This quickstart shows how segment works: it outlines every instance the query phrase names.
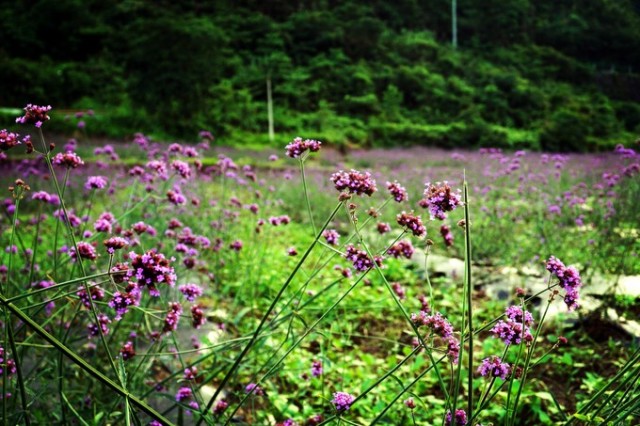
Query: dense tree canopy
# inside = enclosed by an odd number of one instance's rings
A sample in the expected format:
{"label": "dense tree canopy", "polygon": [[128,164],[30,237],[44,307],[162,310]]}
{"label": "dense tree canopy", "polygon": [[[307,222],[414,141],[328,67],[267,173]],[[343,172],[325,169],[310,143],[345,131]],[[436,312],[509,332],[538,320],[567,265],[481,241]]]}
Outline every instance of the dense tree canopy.
{"label": "dense tree canopy", "polygon": [[142,130],[175,137],[191,137],[204,127],[223,135],[263,140],[267,130],[266,79],[272,81],[276,132],[289,137],[300,133],[338,144],[436,144],[442,146],[473,146],[484,145],[575,150],[603,148],[640,132],[640,2],[636,0],[457,0],[458,49],[451,47],[451,2],[443,0],[349,1],[315,0],[167,1],[23,0],[7,2],[0,10],[0,107],[17,107],[28,102],[44,102],[62,109],[94,108],[98,111],[94,131],[112,134]]}

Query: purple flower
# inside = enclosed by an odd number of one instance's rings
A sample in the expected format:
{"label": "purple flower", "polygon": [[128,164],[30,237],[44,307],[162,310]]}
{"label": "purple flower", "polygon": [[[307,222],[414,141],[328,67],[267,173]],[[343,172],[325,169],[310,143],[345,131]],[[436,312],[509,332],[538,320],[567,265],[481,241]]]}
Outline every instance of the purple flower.
{"label": "purple flower", "polygon": [[442,183],[438,182],[435,185],[430,183],[425,184],[427,187],[424,192],[424,198],[419,202],[420,206],[429,210],[432,219],[436,218],[442,220],[446,219],[446,213],[452,211],[462,204],[460,196],[460,191],[452,192],[452,190],[446,181]]}
{"label": "purple flower", "polygon": [[55,155],[52,159],[52,163],[59,166],[63,166],[69,168],[76,168],[84,164],[84,162],[79,156],[72,152],[66,152],[64,153],[59,153]]}
{"label": "purple flower", "polygon": [[182,402],[182,401],[191,399],[193,395],[192,390],[188,387],[181,387],[178,391],[175,397],[176,401],[178,402]]}
{"label": "purple flower", "polygon": [[203,292],[202,288],[195,284],[186,284],[179,286],[179,290],[185,297],[189,302],[194,302],[196,297],[202,296]]}
{"label": "purple flower", "polygon": [[420,216],[415,215],[412,213],[407,213],[403,211],[402,213],[397,215],[397,221],[399,225],[407,228],[412,231],[413,235],[417,237],[425,236],[427,232],[425,227],[422,222]]}
{"label": "purple flower", "polygon": [[190,168],[188,164],[184,162],[179,160],[174,160],[171,165],[172,169],[184,179],[188,179],[191,175],[191,171]]}
{"label": "purple flower", "polygon": [[90,176],[85,184],[85,188],[88,189],[104,189],[107,185],[107,181],[104,177],[100,176]]}
{"label": "purple flower", "polygon": [[206,322],[206,319],[202,310],[201,306],[197,304],[196,304],[191,307],[192,323],[193,328],[198,329]]}
{"label": "purple flower", "polygon": [[129,244],[127,240],[121,237],[112,237],[103,241],[103,243],[107,249],[108,254],[114,254],[115,250],[117,250],[123,248]]}
{"label": "purple flower", "polygon": [[413,398],[408,398],[403,402],[406,407],[412,410],[416,408],[416,406],[415,402]]}
{"label": "purple flower", "polygon": [[167,259],[163,254],[150,250],[141,255],[132,252],[128,255],[131,261],[131,268],[126,272],[126,277],[140,287],[147,287],[152,296],[159,296],[159,292],[156,285],[163,283],[172,287],[175,285],[176,276],[173,267],[169,264],[173,259]]}
{"label": "purple flower", "polygon": [[396,202],[400,203],[408,200],[408,195],[406,189],[402,186],[396,181],[392,182],[386,182],[388,190],[393,197]]}
{"label": "purple flower", "polygon": [[410,259],[414,252],[414,248],[409,240],[402,240],[393,245],[387,250],[387,254],[396,258],[403,256],[408,259]]}
{"label": "purple flower", "polygon": [[325,230],[322,235],[325,239],[328,245],[337,246],[340,235],[339,234],[336,230]]}
{"label": "purple flower", "polygon": [[437,312],[433,315],[428,315],[426,311],[420,311],[419,315],[412,312],[411,317],[412,322],[417,326],[426,326],[430,328],[431,332],[443,338],[447,338],[453,336],[453,327],[441,313]]}
{"label": "purple flower", "polygon": [[330,179],[334,183],[335,187],[338,191],[344,191],[350,194],[362,195],[364,194],[370,196],[377,190],[375,181],[371,177],[370,172],[362,173],[352,169],[350,172],[339,171],[333,174]]}
{"label": "purple flower", "polygon": [[213,411],[214,415],[218,416],[224,413],[228,407],[228,402],[227,404],[226,400],[222,399],[222,400],[217,401],[214,407]]}
{"label": "purple flower", "polygon": [[341,413],[350,409],[351,405],[355,399],[355,397],[345,392],[335,392],[333,395],[333,400],[331,401],[335,408],[338,413]]}
{"label": "purple flower", "polygon": [[286,155],[292,158],[299,158],[304,152],[308,151],[315,152],[319,151],[321,146],[321,142],[313,140],[308,139],[303,141],[300,137],[296,137],[293,141],[286,146]]}
{"label": "purple flower", "polygon": [[511,369],[510,364],[502,362],[501,358],[496,356],[492,356],[491,358],[485,358],[482,362],[477,371],[480,375],[484,377],[488,376],[493,377],[499,377],[504,381],[509,374]]}
{"label": "purple flower", "polygon": [[312,363],[311,372],[312,376],[315,377],[322,375],[323,371],[322,362],[318,360],[314,360]]}
{"label": "purple flower", "polygon": [[446,355],[452,364],[456,365],[458,364],[460,348],[460,342],[454,337],[452,336],[447,339],[447,351]]}
{"label": "purple flower", "polygon": [[89,332],[89,338],[98,336],[101,330],[103,335],[109,334],[108,324],[112,322],[107,316],[103,314],[98,314],[98,321],[99,325],[94,323],[90,323],[87,328]]}
{"label": "purple flower", "polygon": [[120,351],[121,356],[124,361],[126,361],[132,358],[136,355],[135,350],[133,344],[133,342],[129,341],[127,341],[123,346]]}
{"label": "purple flower", "polygon": [[36,128],[40,128],[44,122],[50,119],[48,112],[53,108],[49,105],[45,106],[40,106],[31,104],[27,104],[27,105],[24,109],[25,113],[24,116],[16,118],[16,123],[25,124],[34,124]]}
{"label": "purple flower", "polygon": [[76,248],[72,247],[69,252],[72,259],[76,260],[78,253],[81,258],[89,259],[87,260],[93,260],[97,259],[98,255],[97,256],[96,250],[94,246],[86,242],[77,242],[77,248],[78,252],[76,254]]}
{"label": "purple flower", "polygon": [[565,291],[564,301],[570,311],[579,308],[578,299],[579,301],[579,290],[582,285],[581,277],[577,269],[573,266],[567,267],[559,260],[552,255],[547,262],[546,269],[555,276],[559,281],[560,285]]}
{"label": "purple flower", "polygon": [[175,302],[171,302],[169,305],[169,310],[165,318],[163,329],[163,332],[166,333],[176,330],[178,325],[179,320],[182,313],[182,307],[179,303]]}
{"label": "purple flower", "polygon": [[265,394],[264,390],[261,387],[254,383],[249,383],[245,388],[245,392],[248,394],[253,394],[257,396],[264,396]]}
{"label": "purple flower", "polygon": [[522,323],[518,323],[511,320],[505,321],[501,320],[491,329],[491,333],[496,337],[501,339],[507,345],[522,343],[523,337],[526,344],[530,344],[533,340],[529,327],[525,326],[523,331]]}
{"label": "purple flower", "polygon": [[390,232],[391,228],[389,224],[380,222],[380,223],[377,224],[377,230],[380,234],[384,234],[388,232]]}
{"label": "purple flower", "polygon": [[29,139],[31,139],[26,136],[21,142],[20,135],[9,131],[5,129],[0,130],[0,150],[5,151],[10,149],[23,142],[25,142]]}
{"label": "purple flower", "polygon": [[353,267],[358,271],[363,272],[368,270],[374,266],[374,260],[377,265],[382,267],[382,258],[376,256],[373,261],[365,251],[356,249],[353,245],[349,244],[346,248],[345,258],[353,263]]}
{"label": "purple flower", "polygon": [[449,247],[453,245],[453,235],[450,230],[450,227],[446,225],[442,225],[440,229],[440,232],[443,238],[444,242],[447,247]]}
{"label": "purple flower", "polygon": [[[467,425],[468,419],[465,410],[461,409],[457,409],[455,412],[454,419],[452,419],[451,411],[448,411],[446,417],[445,422],[445,426],[453,426],[451,425],[459,426],[463,426]],[[452,423],[453,420],[456,423]]]}

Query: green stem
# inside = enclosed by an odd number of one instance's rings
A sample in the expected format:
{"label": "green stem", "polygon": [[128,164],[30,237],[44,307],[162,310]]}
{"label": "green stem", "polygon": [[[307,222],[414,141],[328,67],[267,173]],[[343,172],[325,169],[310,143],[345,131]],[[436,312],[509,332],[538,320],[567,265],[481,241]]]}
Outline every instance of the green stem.
{"label": "green stem", "polygon": [[[463,185],[464,216],[465,224],[464,230],[465,232],[465,284],[467,300],[468,334],[469,332],[468,351],[468,384],[467,415],[473,417],[473,358],[474,350],[473,346],[474,342],[473,335],[473,318],[472,303],[473,289],[472,284],[471,251],[470,228],[471,224],[469,212],[468,187],[466,180]],[[461,362],[462,349],[461,348],[460,357]]]}
{"label": "green stem", "polygon": [[[287,279],[272,302],[266,313],[263,316],[250,341],[236,359],[231,368],[227,373],[209,401],[203,413],[208,413],[216,399],[238,367],[258,337],[269,316],[298,271],[317,243],[323,232],[341,207],[342,203],[340,201],[325,223],[322,228]],[[196,424],[196,426],[200,425],[204,418],[202,416]]]}
{"label": "green stem", "polygon": [[317,232],[313,217],[311,208],[306,179],[304,167],[304,159],[300,158],[299,162],[302,179],[304,196],[305,198],[309,219],[312,226],[313,234],[314,236]]}
{"label": "green stem", "polygon": [[38,324],[2,295],[0,295],[0,303],[22,321],[32,328],[35,332],[52,345],[60,352],[67,356],[72,361],[90,375],[122,397],[128,398],[134,405],[155,419],[166,425],[171,425],[172,423],[161,415],[154,409],[137,397],[131,394],[123,387],[102,373],[72,351],[61,342],[45,330]]}

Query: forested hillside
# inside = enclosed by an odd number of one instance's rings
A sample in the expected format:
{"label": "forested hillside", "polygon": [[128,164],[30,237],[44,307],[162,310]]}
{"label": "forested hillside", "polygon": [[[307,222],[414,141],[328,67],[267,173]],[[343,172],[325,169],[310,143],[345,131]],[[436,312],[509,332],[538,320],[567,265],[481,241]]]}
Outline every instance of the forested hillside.
{"label": "forested hillside", "polygon": [[92,134],[117,135],[139,131],[154,132],[161,137],[192,138],[203,128],[233,143],[267,143],[267,82],[271,83],[274,107],[275,134],[283,141],[300,134],[338,145],[391,146],[414,144],[445,146],[494,146],[565,151],[606,149],[618,142],[637,137],[640,128],[640,4],[637,0],[457,0],[457,47],[452,44],[452,3],[444,0],[347,1],[311,0],[178,1],[43,0],[3,2],[0,18],[0,108],[20,107],[29,102],[52,104],[58,111],[94,109],[97,115],[87,125]]}

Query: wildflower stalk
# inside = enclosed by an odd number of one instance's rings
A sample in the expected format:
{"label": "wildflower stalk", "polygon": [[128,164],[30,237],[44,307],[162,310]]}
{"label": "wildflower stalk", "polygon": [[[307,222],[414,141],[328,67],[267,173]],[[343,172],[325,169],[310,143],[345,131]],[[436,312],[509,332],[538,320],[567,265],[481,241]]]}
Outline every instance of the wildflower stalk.
{"label": "wildflower stalk", "polygon": [[[387,290],[401,313],[414,332],[420,343],[424,348],[432,364],[439,383],[446,400],[449,401],[449,394],[441,374],[433,356],[432,352],[426,344],[417,327],[412,321],[406,310],[396,295],[378,264],[374,261],[373,266],[382,280]],[[356,223],[350,215],[349,216],[359,241],[370,258],[374,259],[373,255],[368,247],[363,240]]]}
{"label": "wildflower stalk", "polygon": [[[473,292],[472,282],[471,259],[470,222],[468,194],[468,186],[465,178],[463,186],[464,216],[465,224],[464,228],[465,234],[465,286],[467,307],[468,329],[469,335],[468,345],[469,349],[468,360],[468,382],[467,415],[472,418],[473,412],[473,343],[474,344],[472,300]],[[461,346],[459,361],[459,366],[461,363],[464,344]]]}
{"label": "wildflower stalk", "polygon": [[123,397],[127,397],[134,405],[155,419],[170,426],[172,423],[143,401],[137,397],[129,393],[129,391],[105,375],[72,351],[65,345],[44,329],[29,316],[13,304],[4,296],[0,294],[0,303],[22,321],[26,323],[31,329],[54,347],[61,353],[65,355],[81,368],[104,385]]}
{"label": "wildflower stalk", "polygon": [[612,392],[597,410],[593,413],[592,418],[595,418],[599,413],[613,398],[617,394],[619,389],[623,387],[628,382],[630,382],[628,387],[614,407],[609,412],[609,416],[602,422],[606,424],[616,413],[623,412],[633,400],[633,399],[623,404],[628,394],[633,390],[637,391],[633,394],[638,394],[637,390],[638,386],[636,383],[640,378],[640,364],[636,369],[634,373],[630,374],[630,380],[624,380],[618,387],[615,392]]}
{"label": "wildflower stalk", "polygon": [[[386,413],[403,395],[419,381],[433,368],[437,368],[437,364],[446,358],[446,355],[444,355],[434,362],[422,372],[410,383],[400,392],[393,398],[370,424],[372,426],[378,423],[383,417]],[[321,425],[326,423],[324,421]]]}
{"label": "wildflower stalk", "polygon": [[617,384],[622,380],[622,384],[628,383],[628,379],[623,381],[624,376],[634,367],[638,368],[637,366],[640,361],[640,349],[639,347],[629,360],[611,380],[590,398],[588,402],[582,407],[568,420],[567,425],[578,419],[577,415],[584,415],[589,412],[602,396],[613,386]]}
{"label": "wildflower stalk", "polygon": [[[343,203],[339,202],[321,229],[316,235],[315,239],[310,245],[275,297],[267,311],[263,316],[258,326],[254,332],[252,338],[235,360],[231,368],[224,377],[220,384],[207,404],[204,413],[208,413],[216,399],[238,367],[258,337],[269,316],[298,271],[315,246],[318,241],[321,237],[322,233],[337,213]],[[196,424],[197,426],[201,424],[204,418],[202,416]]]}
{"label": "wildflower stalk", "polygon": [[[76,261],[81,271],[83,278],[87,275],[82,261],[73,230],[70,223],[68,211],[64,199],[64,194],[60,187],[51,161],[50,154],[47,150],[45,139],[41,128],[37,128],[44,149],[43,156],[46,162],[58,196],[60,200],[60,205],[64,215],[64,221],[76,254]],[[90,297],[88,298],[93,316],[93,318],[98,326],[98,330],[101,342],[106,353],[114,374],[116,374],[117,370],[101,327],[97,311],[94,306],[93,299]],[[90,295],[90,290],[86,282],[82,282],[85,290]],[[65,178],[65,184],[69,173],[69,168],[67,167]],[[64,340],[69,335],[67,331]]]}
{"label": "wildflower stalk", "polygon": [[[534,352],[537,340],[552,300],[550,297],[535,332],[531,346],[527,353],[524,366],[521,380],[514,401],[512,417],[510,423],[511,424],[516,424],[517,406],[523,389],[525,385],[530,363]],[[522,323],[523,334],[524,336],[525,324],[524,326],[525,317],[524,313],[525,311],[523,303],[522,309],[523,325]],[[521,344],[524,344],[524,337],[523,340]]]}
{"label": "wildflower stalk", "polygon": [[304,164],[305,158],[300,158],[299,160],[301,176],[302,178],[303,190],[306,204],[310,222],[312,226],[313,234],[316,235],[316,227],[314,221],[312,212],[310,202],[306,180]]}
{"label": "wildflower stalk", "polygon": [[[321,321],[330,313],[353,291],[366,275],[364,272],[351,287],[312,324],[304,332],[278,360],[256,383],[255,381],[256,388],[279,367],[289,354],[300,345],[305,338],[310,334]],[[236,407],[231,413],[225,425],[229,423],[235,414],[243,404],[251,395],[253,391],[244,396]]]}

